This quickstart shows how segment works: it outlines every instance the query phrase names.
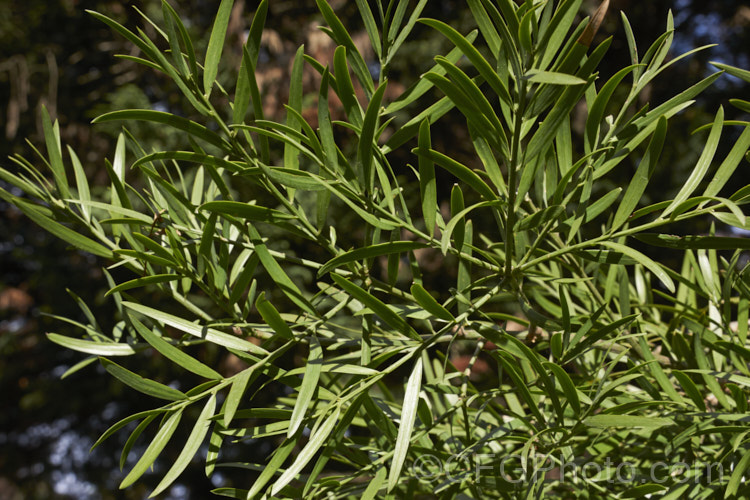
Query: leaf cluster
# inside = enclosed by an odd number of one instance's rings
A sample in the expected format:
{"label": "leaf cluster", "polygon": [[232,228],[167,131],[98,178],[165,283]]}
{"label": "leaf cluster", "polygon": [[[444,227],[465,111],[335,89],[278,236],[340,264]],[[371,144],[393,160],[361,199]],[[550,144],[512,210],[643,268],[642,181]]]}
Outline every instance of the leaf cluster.
{"label": "leaf cluster", "polygon": [[[106,273],[121,322],[112,334],[102,331],[86,304],[81,339],[48,333],[49,340],[89,355],[67,374],[98,361],[113,378],[162,402],[113,425],[96,444],[136,421],[120,465],[141,435],[151,434],[149,445],[121,482],[123,489],[141,478],[182,425],[192,429],[180,454],[151,494],[163,493],[187,467],[207,438],[206,474],[222,467],[254,472],[247,484],[214,490],[228,497],[347,498],[410,497],[424,492],[449,497],[636,496],[660,493],[662,498],[743,497],[742,482],[750,461],[747,413],[750,349],[747,336],[750,283],[742,261],[748,240],[711,233],[671,235],[672,228],[708,218],[739,229],[750,230],[743,208],[750,198],[748,185],[727,193],[729,180],[750,148],[750,123],[725,121],[723,107],[699,133],[706,136],[702,153],[675,197],[643,207],[640,201],[660,161],[671,119],[726,72],[750,82],[749,71],[717,63],[718,71],[655,107],[633,108],[651,81],[688,53],[669,59],[674,21],[641,57],[626,16],[622,15],[632,62],[603,83],[596,72],[612,41],[593,42],[608,8],[607,0],[589,17],[578,19],[582,0],[545,1],[467,0],[478,29],[464,35],[443,21],[421,17],[427,0],[356,1],[379,69],[376,79],[349,32],[326,0],[316,2],[326,26],[320,28],[337,44],[331,66],[298,50],[294,59],[285,122],[266,120],[255,70],[269,2],[262,1],[255,12],[235,82],[217,82],[233,0],[221,0],[205,54],[200,54],[176,11],[165,1],[156,30],[160,43],[97,12],[91,13],[140,50],[129,58],[169,77],[201,118],[195,121],[167,112],[144,109],[115,110],[98,117],[94,123],[144,121],[177,130],[185,137],[183,150],[144,151],[138,137],[122,130],[112,160],[104,163],[111,184],[102,199],[94,196],[76,152],[62,149],[58,123],[43,113],[46,153],[36,152],[52,181],[33,162],[14,156],[21,173],[0,170],[0,178],[24,191],[25,199],[2,189],[0,196],[55,236],[137,276],[119,283]],[[418,22],[454,46],[394,101],[385,101],[389,68]],[[113,360],[152,350],[204,381],[186,390],[144,377]],[[450,110],[463,115],[479,169],[433,147],[431,132]],[[221,447],[262,440],[273,446],[266,463],[221,462]],[[590,460],[629,464],[636,476],[615,480],[612,472],[566,475],[565,462],[583,466]],[[238,373],[223,373],[187,349],[196,345],[220,350],[242,361]],[[301,73],[306,64],[318,73],[314,127],[307,118]],[[429,289],[425,251],[440,256],[448,293]],[[138,302],[132,294],[145,287],[172,299],[175,309],[163,310]],[[455,179],[446,212],[440,210],[436,173]],[[652,246],[680,252],[679,271],[650,256]],[[726,157],[715,156],[729,125],[742,130]],[[607,180],[634,164],[628,185],[602,192]],[[583,106],[587,112],[582,138],[574,134],[571,115]],[[414,166],[393,165],[389,158],[409,147]],[[690,464],[684,474],[653,475],[658,463],[669,469]],[[343,105],[345,120],[331,119],[333,96]],[[499,457],[518,459],[515,470],[498,469]],[[405,109],[411,118],[394,128],[394,114]],[[427,106],[421,98],[433,90],[444,96]],[[272,404],[255,404],[270,390],[279,395]],[[312,249],[301,256],[281,239]],[[746,111],[750,103],[733,99],[730,104]],[[723,474],[704,475],[706,468],[721,467]],[[294,353],[305,361],[290,365]]]}

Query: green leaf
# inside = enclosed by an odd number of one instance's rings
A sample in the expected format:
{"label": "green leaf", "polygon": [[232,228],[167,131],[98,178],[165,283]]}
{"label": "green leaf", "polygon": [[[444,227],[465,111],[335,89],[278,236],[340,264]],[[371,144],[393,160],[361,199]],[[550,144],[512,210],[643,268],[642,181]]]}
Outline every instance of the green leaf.
{"label": "green leaf", "polygon": [[563,368],[556,364],[548,362],[544,362],[543,366],[549,369],[553,374],[561,386],[562,390],[576,417],[580,415],[581,408],[577,390],[572,380],[568,374]]}
{"label": "green leaf", "polygon": [[456,280],[456,288],[463,300],[458,300],[458,311],[459,315],[467,315],[470,309],[472,290],[471,261],[462,257],[465,255],[470,258],[472,256],[473,242],[473,224],[470,219],[465,223],[464,234],[462,238],[464,244],[461,251],[463,255],[459,256],[458,268]]}
{"label": "green leaf", "polygon": [[75,373],[79,371],[89,365],[97,361],[97,356],[90,356],[75,364],[66,370],[60,377],[61,381],[62,380]]}
{"label": "green leaf", "polygon": [[275,283],[284,293],[288,297],[303,310],[315,318],[318,314],[314,307],[306,298],[267,249],[255,227],[248,225],[250,238],[261,263],[271,278]]}
{"label": "green leaf", "polygon": [[261,292],[256,300],[255,304],[256,308],[268,325],[278,334],[282,337],[290,340],[294,338],[293,332],[288,325],[282,318],[278,311],[265,297],[265,292]]}
{"label": "green leaf", "polygon": [[149,469],[168,442],[174,433],[182,417],[182,410],[176,410],[171,413],[169,417],[160,428],[153,440],[149,445],[141,457],[121,483],[119,488],[123,489],[131,485]]}
{"label": "green leaf", "polygon": [[[429,0],[420,0],[412,10],[408,20],[399,33],[395,35],[396,30],[400,25],[402,17],[398,19],[394,18],[388,32],[388,41],[392,41],[384,66],[388,66],[391,61],[399,49],[403,44],[415,25]],[[400,0],[398,10],[405,14],[405,8],[410,2],[407,0]]]}
{"label": "green leaf", "polygon": [[[128,110],[122,110],[105,113],[95,118],[92,123],[101,123],[113,121],[128,120],[133,120],[146,121],[163,124],[185,132],[195,137],[203,140],[223,150],[228,151],[232,149],[231,145],[224,139],[216,133],[195,122],[170,113],[152,110],[138,109],[132,109]],[[230,0],[222,0],[225,2]]]}
{"label": "green leaf", "polygon": [[100,362],[109,373],[125,384],[147,395],[161,399],[172,401],[178,401],[188,398],[185,394],[180,391],[167,386],[152,380],[144,378],[104,358],[100,358]]}
{"label": "green leaf", "polygon": [[365,490],[362,494],[361,500],[375,500],[380,491],[384,484],[386,479],[386,468],[382,466],[377,469],[377,471]]}
{"label": "green leaf", "polygon": [[168,359],[172,361],[178,366],[207,379],[216,380],[221,380],[223,377],[217,372],[168,342],[141,323],[137,318],[130,317],[130,320],[137,331],[149,345]]}
{"label": "green leaf", "polygon": [[720,69],[725,71],[731,75],[741,79],[747,82],[750,82],[750,71],[722,63],[713,61],[710,61],[710,64]]}
{"label": "green leaf", "polygon": [[396,225],[392,222],[381,217],[377,217],[357,204],[362,202],[361,198],[356,198],[353,200],[344,193],[336,188],[330,183],[318,177],[311,177],[315,179],[328,190],[342,201],[367,223],[378,229],[388,231],[395,229]]}
{"label": "green leaf", "polygon": [[85,353],[101,356],[127,356],[137,353],[131,345],[123,343],[105,342],[96,342],[73,338],[53,333],[47,333],[47,338],[51,341],[66,348]]}
{"label": "green leaf", "polygon": [[418,283],[414,283],[411,287],[411,292],[418,304],[424,308],[428,312],[438,318],[448,322],[454,322],[455,320],[452,314],[439,303],[429,292],[424,289],[422,285]]}
{"label": "green leaf", "polygon": [[47,109],[43,105],[42,110],[42,122],[49,162],[58,191],[62,198],[71,198],[68,183],[62,158],[62,152],[60,140],[59,124],[56,120],[53,126]]}
{"label": "green leaf", "polygon": [[[289,93],[287,110],[286,125],[295,132],[299,132],[302,128],[302,121],[296,116],[301,115],[302,109],[303,92],[302,85],[303,81],[304,53],[304,44],[298,48],[293,60],[290,78]],[[299,169],[299,152],[289,143],[285,143],[283,157],[284,167],[295,170]],[[294,193],[290,193],[291,198]]]}
{"label": "green leaf", "polygon": [[514,227],[514,231],[522,231],[536,228],[538,226],[552,222],[565,212],[565,208],[561,205],[552,205],[523,218],[517,221]]}
{"label": "green leaf", "polygon": [[[133,210],[121,207],[117,207],[113,205],[105,203],[93,201],[75,200],[67,200],[73,203],[78,204],[84,207],[101,209],[111,213],[121,215],[131,220],[127,221],[127,223],[133,223],[138,222],[148,226],[152,225],[154,221],[154,215],[150,216]],[[109,221],[101,221],[103,223]]]}
{"label": "green leaf", "polygon": [[507,88],[495,70],[472,44],[455,29],[441,21],[433,19],[420,19],[419,21],[437,30],[447,38],[461,50],[492,88],[499,98],[509,106],[512,102]]}
{"label": "green leaf", "polygon": [[631,428],[657,428],[667,426],[676,425],[672,419],[666,418],[627,415],[618,415],[600,414],[585,418],[583,423],[589,427],[602,428],[620,427]]}
{"label": "green leaf", "polygon": [[719,167],[716,173],[704,192],[702,196],[717,196],[721,190],[728,181],[738,166],[740,162],[750,147],[750,126],[746,126],[743,132],[734,144],[730,152]]}
{"label": "green leaf", "polygon": [[204,91],[206,96],[210,95],[218,73],[218,67],[222,53],[234,0],[222,0],[220,5],[214,22],[209,41],[205,59],[203,81]]}
{"label": "green leaf", "polygon": [[[68,145],[68,150],[72,165],[73,165],[76,183],[78,198],[83,202],[91,201],[88,180],[82,165],[78,157],[72,148]],[[81,208],[82,213],[87,222],[90,221],[90,212],[87,207],[82,205]]]}
{"label": "green leaf", "polygon": [[323,446],[337,423],[341,410],[340,406],[336,405],[332,414],[313,432],[304,448],[300,451],[295,460],[284,472],[274,484],[271,490],[271,495],[274,496],[280,492],[287,484],[293,480],[296,476],[312,459],[318,450]]}
{"label": "green leaf", "polygon": [[644,233],[633,235],[636,239],[653,246],[684,250],[689,249],[716,249],[723,250],[750,249],[750,242],[747,238],[735,237],[702,236],[690,235],[680,236],[664,234]]}
{"label": "green leaf", "polygon": [[212,393],[203,409],[198,417],[192,430],[186,441],[184,447],[172,466],[149,496],[150,499],[162,492],[174,482],[190,463],[202,444],[210,427],[211,421],[210,419],[214,414],[216,406],[216,394]]}
{"label": "green leaf", "polygon": [[615,202],[622,190],[621,186],[613,189],[600,198],[596,201],[592,203],[586,208],[585,213],[584,222],[589,222],[593,220],[610,207]]}
{"label": "green leaf", "polygon": [[154,416],[164,412],[166,410],[160,409],[151,409],[153,410],[148,410],[131,415],[122,419],[108,428],[91,447],[90,451],[92,451],[116,432],[132,422],[140,419],[146,417]]}
{"label": "green leaf", "polygon": [[294,216],[272,209],[252,204],[232,201],[220,201],[213,201],[205,203],[198,208],[216,213],[227,215],[236,216],[247,220],[274,223],[286,221],[294,219]]}
{"label": "green leaf", "polygon": [[620,498],[642,498],[644,497],[649,498],[655,493],[664,492],[668,490],[667,486],[661,484],[651,483],[646,483],[630,488],[623,493]]}
{"label": "green leaf", "polygon": [[381,301],[350,281],[336,274],[330,275],[334,282],[355,299],[361,302],[369,308],[387,324],[403,335],[410,338],[421,342],[421,338],[416,332],[408,323]]}
{"label": "green leaf", "polygon": [[[176,11],[170,6],[166,0],[162,0],[162,10],[164,21],[167,25],[169,36],[170,48],[172,52],[173,59],[177,65],[181,74],[187,77],[197,74],[197,63],[192,42],[185,27]],[[180,39],[185,45],[190,66],[189,70],[185,63],[180,43]]]}
{"label": "green leaf", "polygon": [[377,89],[369,103],[366,111],[359,138],[357,154],[357,161],[361,166],[361,182],[366,187],[368,192],[372,190],[372,180],[373,142],[376,138],[375,135],[377,130],[380,113],[380,105],[387,86],[387,82],[383,82]]}
{"label": "green leaf", "polygon": [[314,334],[310,336],[310,346],[309,355],[306,364],[305,373],[301,384],[299,390],[291,417],[289,421],[289,426],[286,437],[290,438],[296,433],[304,419],[308,407],[313,398],[319,382],[323,357],[323,349],[316,335]]}
{"label": "green leaf", "polygon": [[257,354],[269,354],[266,350],[259,347],[250,342],[234,336],[206,326],[202,326],[198,324],[170,314],[139,304],[123,301],[122,305],[136,312],[175,328],[181,331],[215,344],[245,352]]}
{"label": "green leaf", "polygon": [[663,116],[661,116],[653,136],[645,153],[626,191],[615,215],[612,225],[612,230],[617,229],[623,225],[631,215],[642,197],[650,178],[654,171],[665,140],[667,125],[667,119]]}
{"label": "green leaf", "polygon": [[610,248],[626,256],[631,258],[637,262],[641,263],[659,279],[667,288],[670,292],[674,293],[675,289],[674,283],[665,270],[657,263],[642,253],[627,246],[622,244],[610,241],[601,242],[602,245]]}
{"label": "green leaf", "polygon": [[438,164],[447,170],[453,175],[470,186],[487,200],[497,200],[497,196],[493,191],[479,176],[466,166],[447,156],[432,149],[423,149],[420,147],[412,150],[412,153],[422,156]]}
{"label": "green leaf", "polygon": [[[747,450],[736,466],[731,475],[724,495],[725,498],[730,498],[737,494],[741,485],[746,484],[746,480],[743,479],[746,471],[750,466],[750,450]],[[748,77],[748,81],[750,81],[750,77]]]}
{"label": "green leaf", "polygon": [[582,96],[586,86],[567,86],[560,96],[554,103],[552,110],[541,123],[529,142],[525,152],[525,162],[530,165],[537,156],[544,157],[544,153],[550,148],[562,122],[570,119],[570,114]]}
{"label": "green leaf", "polygon": [[663,213],[662,216],[668,215],[683,202],[693,193],[705,176],[717,149],[722,130],[722,126],[724,121],[724,108],[720,106],[712,126],[711,130],[700,157],[689,177],[671,203]]}
{"label": "green leaf", "polygon": [[346,115],[350,122],[357,127],[361,127],[363,118],[361,106],[356,98],[356,94],[349,74],[349,68],[347,64],[347,50],[345,46],[341,45],[336,48],[334,55],[334,69],[338,91],[337,95],[343,104]]}
{"label": "green leaf", "polygon": [[120,284],[112,288],[105,293],[105,297],[115,293],[156,283],[161,283],[174,281],[180,278],[180,275],[176,274],[156,274],[154,275],[146,276],[128,281]]}
{"label": "green leaf", "polygon": [[27,216],[38,225],[53,235],[82,250],[101,257],[112,259],[113,255],[112,251],[95,241],[76,232],[44,215],[40,208],[36,205],[11,195],[4,190],[0,189],[0,197],[15,205]]}
{"label": "green leaf", "polygon": [[393,454],[393,460],[389,471],[387,491],[390,493],[401,480],[401,471],[405,461],[409,449],[418,406],[423,367],[423,362],[422,357],[418,357],[413,367],[406,386],[399,424],[398,433]]}
{"label": "green leaf", "polygon": [[[433,237],[438,209],[437,204],[437,195],[434,166],[434,162],[424,156],[419,156],[419,172],[420,188],[422,212],[426,230],[431,237]],[[420,126],[418,144],[420,150],[431,150],[430,127],[429,120],[425,119]]]}
{"label": "green leaf", "polygon": [[533,70],[524,76],[529,82],[536,83],[540,83],[556,85],[582,85],[587,83],[587,81],[573,75],[548,71]]}
{"label": "green leaf", "polygon": [[351,250],[335,257],[327,262],[318,270],[317,275],[322,276],[332,270],[349,263],[361,261],[387,255],[408,252],[427,247],[425,243],[410,241],[397,241],[393,242],[388,242]]}
{"label": "green leaf", "polygon": [[218,168],[224,168],[232,172],[246,172],[250,169],[239,164],[228,161],[216,156],[185,151],[159,151],[142,157],[135,161],[131,168],[135,168],[143,164],[164,160],[184,161],[206,165]]}
{"label": "green leaf", "polygon": [[[428,79],[420,78],[405,91],[394,101],[389,104],[385,110],[385,114],[391,114],[413,103],[433,87],[433,85]],[[454,48],[446,55],[444,59],[454,65],[458,63],[463,54],[458,48]],[[434,73],[439,75],[443,75],[447,72],[444,67],[438,64],[436,64],[425,73]],[[466,36],[467,41],[472,42],[476,39],[478,32],[474,30]]]}
{"label": "green leaf", "polygon": [[[330,32],[331,36],[339,46],[344,47],[346,56],[368,97],[372,95],[374,91],[373,79],[363,58],[346,29],[326,0],[316,0],[319,10],[330,27]],[[342,93],[346,91],[343,89],[339,88]],[[337,70],[336,77],[340,76]]]}
{"label": "green leaf", "polygon": [[618,71],[615,75],[611,77],[598,93],[594,102],[590,107],[586,124],[586,138],[590,149],[593,150],[595,146],[597,133],[599,133],[600,125],[605,113],[606,107],[612,95],[624,77],[640,66],[636,64],[634,64]]}
{"label": "green leaf", "polygon": [[690,398],[700,411],[706,411],[705,401],[703,397],[694,382],[690,379],[688,375],[678,370],[674,369],[671,372],[678,381],[689,398]]}
{"label": "green leaf", "polygon": [[380,31],[376,23],[371,10],[368,4],[365,0],[356,0],[357,6],[363,21],[373,49],[379,61],[382,59],[382,49],[380,37]]}
{"label": "green leaf", "polygon": [[290,188],[308,191],[326,191],[326,185],[331,182],[324,178],[303,170],[298,170],[280,167],[269,167],[261,164],[261,169],[270,179]]}

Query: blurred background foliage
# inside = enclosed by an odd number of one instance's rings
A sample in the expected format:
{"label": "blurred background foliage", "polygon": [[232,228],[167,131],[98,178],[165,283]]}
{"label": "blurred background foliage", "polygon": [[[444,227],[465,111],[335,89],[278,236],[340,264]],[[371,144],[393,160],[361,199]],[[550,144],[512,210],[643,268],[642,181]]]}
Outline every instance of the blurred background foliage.
{"label": "blurred background foliage", "polygon": [[[112,439],[89,456],[89,448],[98,435],[122,416],[148,407],[148,403],[97,368],[91,367],[61,381],[59,376],[83,357],[46,341],[43,332],[70,333],[72,328],[46,314],[84,318],[73,298],[65,293],[66,286],[96,308],[97,317],[106,332],[116,324],[113,307],[101,297],[108,286],[92,256],[71,250],[29,222],[14,208],[0,201],[0,392],[3,402],[0,414],[0,499],[92,498],[144,498],[148,491],[144,485],[121,492],[116,489],[122,475],[116,461],[123,442]],[[162,17],[159,1],[127,2],[104,0],[0,0],[0,163],[12,168],[7,158],[18,153],[32,159],[32,144],[43,144],[39,109],[44,105],[60,120],[62,140],[78,153],[92,182],[104,188],[107,177],[102,161],[112,154],[119,124],[90,126],[91,119],[107,110],[129,108],[152,108],[189,116],[188,107],[165,77],[113,54],[138,55],[135,49],[85,12],[85,8],[102,12],[131,28],[138,26],[155,39],[155,28],[143,22],[138,9],[154,19]],[[720,44],[676,64],[652,84],[648,94],[652,107],[713,71],[709,59],[750,69],[750,8],[744,0],[614,0],[598,36],[614,36],[613,44],[601,67],[600,82],[612,75],[629,57],[619,11],[628,14],[641,53],[663,32],[668,9],[673,9],[676,30],[673,56],[705,44]],[[291,63],[298,45],[304,43],[307,53],[322,61],[331,59],[335,47],[317,27],[321,23],[314,0],[274,0],[271,4],[258,67],[266,117],[283,118]],[[656,173],[654,199],[674,194],[663,190],[680,186],[671,179],[685,177],[702,148],[703,136],[690,131],[710,121],[717,107],[730,96],[749,95],[742,81],[726,77],[701,95],[699,105],[670,121],[670,137]],[[433,64],[428,54],[444,53],[443,40],[419,25],[388,72],[390,92],[396,95]],[[255,0],[235,0],[219,80],[231,91],[241,56],[241,47],[256,5]],[[203,53],[219,1],[180,0],[171,2],[190,29],[198,53]],[[452,151],[453,158],[474,166],[462,117],[457,113],[445,116],[440,127],[433,127],[433,147]],[[200,470],[181,478],[164,498],[202,498],[211,487],[235,485],[231,476],[216,473],[210,484]],[[444,20],[463,33],[473,30],[465,3],[455,0],[430,1],[423,15]],[[176,148],[184,141],[173,129],[128,122],[129,131],[155,149]],[[364,49],[368,42],[353,1],[328,0],[348,27],[360,31],[356,41]],[[183,376],[156,357],[140,357],[142,371],[168,381]],[[403,166],[403,176],[412,175],[406,165],[414,158],[393,158],[390,163]],[[447,201],[451,184],[438,178],[439,193]],[[232,448],[233,452],[264,454],[264,450],[249,446]],[[313,72],[305,74],[306,91],[317,91]],[[215,360],[214,364],[231,372],[231,359]],[[727,107],[727,119],[743,119],[733,107]],[[311,102],[307,118],[315,125],[315,102]],[[585,8],[591,12],[599,2],[584,1]],[[144,302],[157,303],[158,297],[143,296]],[[293,247],[297,242],[281,242],[280,246]],[[440,283],[430,283],[431,289],[440,289]]]}

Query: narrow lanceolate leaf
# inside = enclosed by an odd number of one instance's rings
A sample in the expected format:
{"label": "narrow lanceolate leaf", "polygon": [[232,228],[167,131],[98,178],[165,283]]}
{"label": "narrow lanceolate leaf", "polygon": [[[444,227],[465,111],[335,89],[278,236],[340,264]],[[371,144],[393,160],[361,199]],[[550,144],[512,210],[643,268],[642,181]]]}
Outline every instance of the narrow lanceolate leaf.
{"label": "narrow lanceolate leaf", "polygon": [[515,231],[521,231],[535,228],[543,224],[546,224],[555,220],[564,213],[565,209],[562,205],[551,205],[546,208],[525,217],[517,221],[514,228]]}
{"label": "narrow lanceolate leaf", "polygon": [[642,264],[658,278],[667,288],[670,292],[674,293],[675,289],[674,283],[665,270],[657,263],[642,253],[627,246],[616,242],[607,241],[600,243]]}
{"label": "narrow lanceolate leaf", "polygon": [[151,284],[161,283],[173,281],[180,279],[180,275],[176,274],[155,274],[157,275],[152,275],[134,279],[120,284],[112,288],[105,293],[105,297],[117,293],[134,288],[142,287]]}
{"label": "narrow lanceolate leaf", "polygon": [[91,123],[100,123],[112,121],[129,120],[134,120],[147,121],[164,124],[187,133],[197,138],[204,140],[210,144],[225,150],[232,149],[228,142],[216,133],[195,122],[170,113],[152,110],[138,109],[131,109],[129,110],[122,110],[106,113],[95,118]]}
{"label": "narrow lanceolate leaf", "polygon": [[[82,165],[78,157],[72,148],[68,145],[68,151],[74,170],[78,194],[78,198],[83,202],[87,202],[91,200],[88,181]],[[81,211],[87,221],[90,221],[90,209],[82,204]]]}
{"label": "narrow lanceolate leaf", "polygon": [[322,276],[334,269],[349,263],[356,262],[366,259],[371,259],[377,257],[407,252],[427,247],[425,243],[409,241],[393,241],[355,249],[335,257],[324,264],[318,271],[318,276]]}
{"label": "narrow lanceolate leaf", "polygon": [[584,419],[584,424],[590,427],[603,428],[615,427],[636,428],[658,428],[660,427],[674,425],[674,421],[668,418],[651,417],[628,415],[619,415],[599,414]]}
{"label": "narrow lanceolate leaf", "polygon": [[42,121],[49,162],[52,171],[56,186],[62,198],[71,198],[63,162],[61,145],[60,140],[59,125],[56,121],[53,125],[47,109],[43,106],[42,113]]}
{"label": "narrow lanceolate leaf", "polygon": [[218,67],[221,57],[234,0],[222,0],[217,13],[213,26],[206,54],[204,66],[204,76],[203,81],[205,96],[209,95],[214,84],[218,73]]}
{"label": "narrow lanceolate leaf", "polygon": [[142,418],[147,418],[165,411],[162,409],[152,409],[130,415],[122,419],[108,428],[91,447],[90,451],[92,451],[123,427]]}
{"label": "narrow lanceolate leaf", "polygon": [[616,213],[612,225],[612,229],[616,229],[623,225],[631,215],[642,197],[650,178],[654,171],[665,140],[667,125],[667,119],[663,116],[659,118],[656,129],[645,154],[639,165],[635,174],[630,182]]}
{"label": "narrow lanceolate leaf", "polygon": [[261,263],[271,278],[284,293],[288,297],[303,310],[313,316],[318,316],[314,307],[305,297],[299,289],[289,277],[267,248],[260,235],[252,225],[249,225],[249,235]]}
{"label": "narrow lanceolate leaf", "polygon": [[[745,476],[746,472],[750,466],[750,450],[747,450],[743,456],[737,464],[736,468],[733,471],[729,481],[725,493],[724,498],[731,498],[740,491],[740,486],[747,483]],[[750,77],[748,77],[748,81],[750,81]]]}
{"label": "narrow lanceolate leaf", "polygon": [[540,71],[534,70],[526,75],[527,81],[535,83],[540,83],[558,85],[581,85],[586,83],[587,81],[573,75],[548,71]]}
{"label": "narrow lanceolate leaf", "polygon": [[188,397],[180,391],[167,386],[152,380],[144,378],[128,370],[105,358],[100,358],[100,361],[106,370],[117,379],[129,386],[147,395],[161,399],[172,401],[182,400]]}
{"label": "narrow lanceolate leaf", "polygon": [[543,365],[550,370],[551,370],[561,387],[564,394],[576,417],[580,414],[581,409],[578,394],[574,384],[567,372],[563,368],[556,364],[548,362],[543,363]]}
{"label": "narrow lanceolate leaf", "polygon": [[139,304],[123,300],[122,305],[132,310],[148,317],[206,341],[245,352],[249,352],[257,354],[269,354],[266,350],[245,340],[209,327],[201,325],[167,313]]}
{"label": "narrow lanceolate leaf", "polygon": [[201,205],[200,209],[216,213],[239,217],[247,220],[271,223],[292,220],[294,216],[275,210],[269,208],[242,202],[228,201],[212,201]]}
{"label": "narrow lanceolate leaf", "polygon": [[663,216],[669,215],[674,209],[687,199],[693,193],[705,176],[717,149],[722,130],[722,126],[724,121],[724,108],[720,106],[700,157],[688,179],[668,207],[663,213]]}
{"label": "narrow lanceolate leaf", "polygon": [[612,95],[624,77],[639,66],[634,64],[619,71],[607,81],[598,93],[593,104],[590,108],[586,124],[586,137],[590,148],[593,150],[596,142],[596,137],[598,132],[608,103]]}
{"label": "narrow lanceolate leaf", "polygon": [[280,491],[310,462],[317,452],[325,443],[338,421],[342,409],[337,405],[334,409],[333,413],[329,416],[326,419],[311,436],[308,442],[305,446],[299,453],[293,464],[288,468],[284,472],[274,484],[271,490],[271,495],[274,496]]}
{"label": "narrow lanceolate leaf", "polygon": [[404,396],[398,433],[394,450],[392,465],[389,471],[387,488],[388,492],[392,491],[398,483],[401,478],[401,471],[405,461],[409,448],[413,429],[416,417],[422,376],[423,364],[422,357],[418,357],[408,380]]}
{"label": "narrow lanceolate leaf", "polygon": [[684,250],[687,249],[712,249],[723,250],[750,249],[750,242],[747,238],[737,237],[700,236],[692,235],[680,236],[665,234],[642,233],[634,235],[636,239],[653,246]]}
{"label": "narrow lanceolate leaf", "polygon": [[331,274],[332,279],[346,292],[354,298],[361,302],[369,308],[387,324],[403,335],[421,342],[421,338],[416,332],[408,323],[381,301],[366,291],[345,278],[335,274]]}
{"label": "narrow lanceolate leaf", "polygon": [[313,334],[310,338],[310,349],[303,379],[289,423],[289,428],[287,433],[287,437],[292,437],[295,433],[304,419],[307,409],[315,393],[319,381],[323,357],[323,349],[316,335]]}
{"label": "narrow lanceolate leaf", "polygon": [[730,178],[738,166],[743,157],[747,152],[750,147],[750,126],[746,126],[743,132],[737,140],[726,158],[719,167],[716,173],[703,194],[703,196],[717,196],[721,190]]}
{"label": "narrow lanceolate leaf", "polygon": [[[298,49],[294,58],[290,78],[288,105],[291,109],[287,114],[286,125],[296,132],[299,132],[302,128],[302,124],[297,117],[302,112],[303,89],[302,90],[303,77],[302,73],[304,60],[304,45],[301,45]],[[299,152],[294,146],[289,143],[285,143],[284,148],[284,167],[292,169],[299,169]],[[296,116],[291,110],[297,111],[298,115]]]}
{"label": "narrow lanceolate leaf", "polygon": [[261,292],[256,300],[255,304],[256,308],[268,325],[280,336],[287,339],[292,339],[294,338],[292,330],[289,326],[283,319],[278,311],[265,297],[265,292]]}
{"label": "narrow lanceolate leaf", "polygon": [[371,183],[372,173],[372,163],[374,155],[373,150],[373,144],[378,127],[380,112],[380,104],[385,91],[387,87],[387,82],[383,82],[377,89],[372,98],[367,108],[359,139],[357,160],[361,167],[363,185],[367,187],[368,191],[372,189]]}
{"label": "narrow lanceolate leaf", "polygon": [[141,323],[138,319],[132,317],[130,318],[136,330],[144,340],[161,354],[172,361],[177,365],[202,377],[214,380],[219,380],[223,377],[214,370],[181,350],[165,340]]}
{"label": "narrow lanceolate leaf", "polygon": [[231,162],[217,156],[184,151],[160,151],[146,155],[133,162],[132,169],[146,163],[164,160],[169,160],[184,161],[206,165],[226,169],[232,172],[237,172],[250,170],[241,164]]}
{"label": "narrow lanceolate leaf", "polygon": [[688,375],[674,368],[671,373],[673,374],[680,384],[687,395],[693,402],[700,411],[706,411],[705,401],[703,396],[694,382],[690,379]]}
{"label": "narrow lanceolate leaf", "polygon": [[447,170],[456,177],[470,186],[480,194],[487,200],[496,200],[497,196],[489,186],[475,173],[470,169],[464,165],[443,154],[432,149],[423,149],[420,147],[411,151],[438,164]]}
{"label": "narrow lanceolate leaf", "polygon": [[452,322],[456,320],[451,313],[446,309],[426,290],[418,283],[414,283],[411,287],[411,292],[418,304],[424,308],[428,312],[436,317],[445,321]]}
{"label": "narrow lanceolate leaf", "polygon": [[365,0],[356,0],[357,6],[365,26],[367,32],[370,39],[371,45],[378,59],[382,59],[382,48],[380,39],[379,30],[371,10],[368,4]]}
{"label": "narrow lanceolate leaf", "polygon": [[457,31],[450,26],[440,21],[433,19],[422,19],[419,21],[439,31],[460,49],[477,69],[481,75],[488,83],[501,100],[507,104],[511,103],[510,95],[506,86],[499,76],[497,72],[471,43]]}
{"label": "narrow lanceolate leaf", "polygon": [[66,348],[85,353],[101,356],[127,356],[137,353],[131,345],[123,343],[107,342],[97,342],[73,338],[53,333],[47,333],[47,338],[51,341]]}
{"label": "narrow lanceolate leaf", "polygon": [[[434,163],[429,157],[423,156],[419,156],[419,162],[420,188],[422,212],[426,230],[431,237],[433,237],[438,210],[437,205],[437,196]],[[419,134],[418,145],[421,150],[431,150],[430,125],[428,119],[422,121],[419,130]]]}
{"label": "narrow lanceolate leaf", "polygon": [[109,258],[113,257],[112,251],[99,243],[68,228],[44,215],[40,208],[36,205],[11,195],[0,188],[0,197],[14,204],[27,216],[38,225],[50,233],[68,243],[80,249],[101,257]]}
{"label": "narrow lanceolate leaf", "polygon": [[178,410],[173,412],[159,430],[153,440],[128,475],[122,481],[119,488],[123,489],[131,485],[149,469],[168,442],[174,433],[182,417],[182,411]]}
{"label": "narrow lanceolate leaf", "polygon": [[162,492],[174,482],[190,463],[202,444],[210,427],[211,421],[210,419],[214,414],[216,406],[216,394],[212,393],[197,420],[191,432],[186,441],[183,449],[169,470],[154,490],[149,496],[150,499]]}
{"label": "narrow lanceolate leaf", "polygon": [[709,63],[720,69],[725,71],[731,75],[741,79],[747,82],[750,82],[750,71],[732,66],[723,63],[712,61]]}

